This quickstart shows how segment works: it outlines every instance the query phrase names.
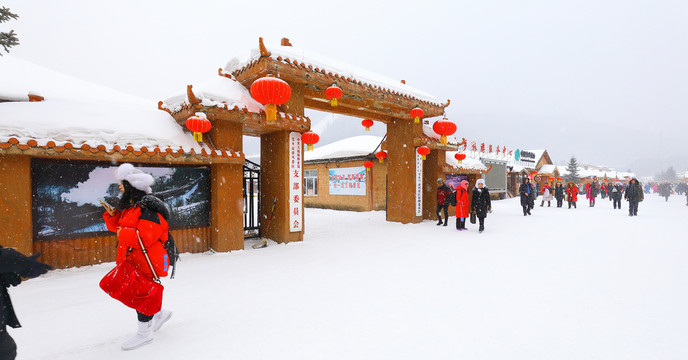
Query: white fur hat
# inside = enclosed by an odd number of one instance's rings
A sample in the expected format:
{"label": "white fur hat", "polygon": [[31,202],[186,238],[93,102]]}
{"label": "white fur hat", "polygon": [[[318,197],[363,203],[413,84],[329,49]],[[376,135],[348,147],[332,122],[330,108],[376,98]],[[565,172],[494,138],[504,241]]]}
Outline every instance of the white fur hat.
{"label": "white fur hat", "polygon": [[475,186],[477,189],[478,185],[479,184],[481,184],[482,182],[483,186],[486,186],[485,181],[484,179],[483,179],[478,179],[476,182]]}
{"label": "white fur hat", "polygon": [[115,176],[117,181],[121,181],[125,180],[129,182],[133,187],[146,193],[146,194],[150,194],[152,191],[151,187],[154,183],[154,178],[149,174],[143,172],[137,169],[131,164],[126,163],[119,166],[116,172]]}

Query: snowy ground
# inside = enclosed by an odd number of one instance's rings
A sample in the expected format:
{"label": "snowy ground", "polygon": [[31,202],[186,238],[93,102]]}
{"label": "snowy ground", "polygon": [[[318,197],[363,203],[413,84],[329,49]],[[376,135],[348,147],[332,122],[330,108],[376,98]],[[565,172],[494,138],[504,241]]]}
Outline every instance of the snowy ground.
{"label": "snowy ground", "polygon": [[523,218],[517,199],[495,202],[484,233],[479,235],[474,224],[467,233],[436,226],[433,221],[406,225],[384,222],[385,212],[360,213],[307,209],[305,242],[228,253],[183,255],[176,279],[166,281],[165,307],[174,311],[173,319],[158,332],[152,344],[131,352],[121,352],[119,344],[133,334],[137,322],[133,311],[110,299],[98,287],[98,281],[114,264],[56,271],[10,290],[23,328],[9,329],[19,346],[19,359],[358,359],[688,359],[688,280],[685,197],[672,196],[667,203],[655,195],[648,195],[636,217],[627,217],[627,202],[621,211],[612,209],[610,201],[598,199],[598,207],[590,208],[581,200],[577,210],[536,207],[531,217]]}

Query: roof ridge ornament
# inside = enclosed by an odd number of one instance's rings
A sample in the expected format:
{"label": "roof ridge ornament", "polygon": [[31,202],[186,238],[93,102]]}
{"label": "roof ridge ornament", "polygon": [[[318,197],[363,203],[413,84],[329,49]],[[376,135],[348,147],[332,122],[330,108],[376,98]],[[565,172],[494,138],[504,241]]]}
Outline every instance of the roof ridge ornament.
{"label": "roof ridge ornament", "polygon": [[263,39],[262,37],[259,37],[259,46],[261,57],[270,57],[271,55],[271,54],[267,49],[264,44]]}

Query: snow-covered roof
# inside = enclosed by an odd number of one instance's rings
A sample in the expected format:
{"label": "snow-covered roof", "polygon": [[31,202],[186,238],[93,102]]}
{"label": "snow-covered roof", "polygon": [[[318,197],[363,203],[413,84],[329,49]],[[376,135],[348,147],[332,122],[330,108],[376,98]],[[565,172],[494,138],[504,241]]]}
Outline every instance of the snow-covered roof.
{"label": "snow-covered roof", "polygon": [[304,161],[326,160],[330,159],[345,158],[370,155],[379,146],[383,137],[367,135],[361,135],[340,140],[323,146],[319,146],[310,151],[306,151],[304,154]]}
{"label": "snow-covered roof", "polygon": [[557,168],[556,165],[548,164],[540,167],[540,168],[538,171],[539,174],[553,174],[556,168]]}
{"label": "snow-covered roof", "polygon": [[468,170],[487,171],[488,168],[478,159],[472,158],[467,156],[464,160],[463,159],[460,165],[455,157],[458,152],[448,151],[446,153],[446,162],[447,164],[460,170]]}
{"label": "snow-covered roof", "polygon": [[[442,106],[441,100],[430,94],[391,78],[318,54],[300,48],[289,46],[272,46],[266,46],[267,50],[271,53],[270,57],[275,60],[299,65],[305,68],[317,69],[322,72],[329,73],[359,84],[403,95],[433,104],[437,106]],[[261,55],[260,49],[252,49],[250,52],[232,59],[228,62],[223,71],[228,74],[233,74],[241,71],[254,62],[260,59]]]}
{"label": "snow-covered roof", "polygon": [[[242,84],[235,80],[224,76],[216,76],[206,81],[192,86],[192,93],[201,101],[201,105],[206,106],[212,106],[232,108],[245,109],[250,112],[259,113],[265,111],[265,106],[259,103],[252,98],[249,91]],[[184,93],[167,98],[163,103],[162,107],[166,108],[173,112],[181,110],[183,106],[190,103],[186,91]]]}
{"label": "snow-covered roof", "polygon": [[[95,151],[153,151],[157,154],[173,153],[210,154],[211,149],[194,141],[191,133],[184,131],[167,112],[158,110],[154,102],[71,77],[17,58],[6,55],[0,58],[0,98],[22,97],[30,92],[45,97],[43,102],[0,102],[0,145],[5,149],[8,144],[35,147],[80,148]],[[243,156],[240,152],[233,153],[217,154],[226,157]]]}
{"label": "snow-covered roof", "polygon": [[[629,172],[623,172],[615,170],[610,168],[606,168],[594,166],[585,165],[583,166],[579,166],[578,173],[580,178],[589,178],[596,177],[599,179],[604,179],[605,177],[609,179],[617,179],[622,180],[627,177],[632,178],[636,177],[635,173]],[[564,167],[558,167],[561,176],[569,175],[569,171]]]}

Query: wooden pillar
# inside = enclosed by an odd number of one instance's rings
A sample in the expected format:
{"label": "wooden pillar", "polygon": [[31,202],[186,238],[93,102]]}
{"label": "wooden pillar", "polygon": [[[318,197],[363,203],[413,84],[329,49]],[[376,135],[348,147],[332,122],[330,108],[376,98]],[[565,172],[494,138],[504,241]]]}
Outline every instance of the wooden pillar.
{"label": "wooden pillar", "polygon": [[422,216],[415,216],[415,176],[416,150],[414,146],[414,139],[422,134],[422,125],[413,123],[411,119],[396,119],[387,125],[388,176],[388,185],[387,220],[404,223],[417,223],[422,221]]}
{"label": "wooden pillar", "polygon": [[[211,227],[210,248],[219,252],[244,249],[243,216],[243,198],[242,194],[243,184],[243,168],[241,164],[211,164]],[[231,149],[237,151],[242,151],[242,125],[228,122],[214,121],[213,128],[208,135],[216,148],[221,149]]]}
{"label": "wooden pillar", "polygon": [[437,220],[436,214],[437,200],[437,179],[440,178],[445,179],[445,175],[443,171],[443,166],[446,162],[446,150],[433,150],[427,155],[423,165],[423,189],[424,193],[423,198],[423,219]]}
{"label": "wooden pillar", "polygon": [[[261,135],[261,186],[260,197],[261,201],[260,218],[261,236],[280,243],[284,243],[303,240],[303,232],[290,232],[289,213],[289,197],[290,193],[289,170],[289,131],[281,131]],[[268,221],[271,215],[272,205],[276,197],[276,204],[272,220]],[[301,186],[300,199],[303,199],[303,190]],[[303,163],[303,156],[301,162]],[[303,229],[305,230],[305,223]]]}
{"label": "wooden pillar", "polygon": [[0,155],[0,191],[2,195],[0,199],[0,244],[4,247],[11,247],[28,256],[34,252],[33,245],[32,200],[32,187],[30,157],[17,155]]}

